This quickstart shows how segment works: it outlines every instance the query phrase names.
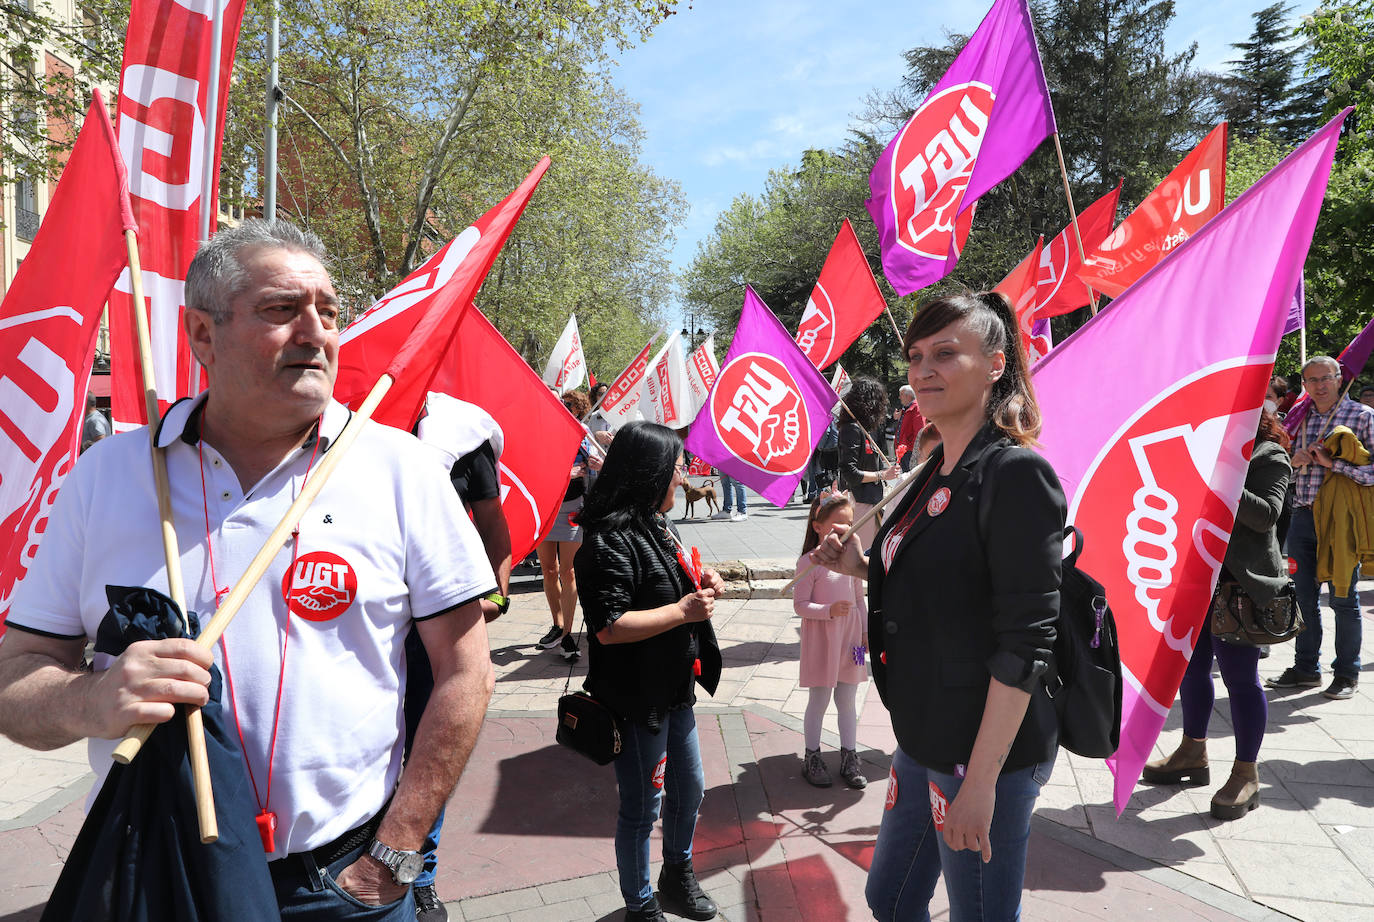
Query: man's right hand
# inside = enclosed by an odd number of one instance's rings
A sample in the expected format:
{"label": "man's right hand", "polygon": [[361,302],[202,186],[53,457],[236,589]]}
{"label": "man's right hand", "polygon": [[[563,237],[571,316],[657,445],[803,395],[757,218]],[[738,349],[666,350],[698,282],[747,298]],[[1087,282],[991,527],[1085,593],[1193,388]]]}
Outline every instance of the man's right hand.
{"label": "man's right hand", "polygon": [[123,738],[132,726],[165,722],[175,714],[175,704],[205,705],[208,701],[208,687],[213,659],[211,651],[186,638],[154,641],[143,641],[132,644],[104,672],[95,673],[93,693],[89,696],[91,729],[88,735],[110,739]]}
{"label": "man's right hand", "polygon": [[683,597],[679,602],[679,606],[683,612],[684,620],[690,623],[704,621],[712,618],[715,592],[711,589],[702,589]]}

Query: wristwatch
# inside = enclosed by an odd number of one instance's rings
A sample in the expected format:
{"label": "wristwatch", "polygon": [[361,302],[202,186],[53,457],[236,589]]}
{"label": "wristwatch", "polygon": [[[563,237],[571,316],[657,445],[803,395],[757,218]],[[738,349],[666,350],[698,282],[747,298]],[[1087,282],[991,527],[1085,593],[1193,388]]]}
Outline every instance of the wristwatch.
{"label": "wristwatch", "polygon": [[423,857],[418,851],[402,851],[394,849],[375,839],[371,843],[368,854],[390,870],[396,883],[403,886],[410,885],[416,879],[423,867]]}
{"label": "wristwatch", "polygon": [[498,607],[498,614],[505,614],[508,610],[510,605],[510,601],[509,597],[501,594],[499,590],[495,590],[482,597],[485,601],[490,601]]}

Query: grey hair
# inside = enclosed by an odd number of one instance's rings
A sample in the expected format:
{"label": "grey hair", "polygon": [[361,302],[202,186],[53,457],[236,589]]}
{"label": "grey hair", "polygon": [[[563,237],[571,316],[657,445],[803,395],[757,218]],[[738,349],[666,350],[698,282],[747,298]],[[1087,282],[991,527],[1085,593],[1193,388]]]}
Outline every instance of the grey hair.
{"label": "grey hair", "polygon": [[904,395],[911,396],[914,400],[915,394],[914,389],[909,385],[902,385],[899,391],[899,395]]}
{"label": "grey hair", "polygon": [[1322,355],[1310,357],[1300,370],[1300,373],[1304,379],[1308,368],[1314,365],[1324,365],[1329,367],[1338,378],[1342,376],[1342,370],[1338,361],[1330,356]]}
{"label": "grey hair", "polygon": [[241,254],[248,250],[263,248],[288,250],[310,254],[327,267],[327,254],[323,243],[316,235],[285,220],[248,219],[237,225],[220,231],[198,249],[188,269],[185,286],[185,307],[189,309],[206,311],[217,326],[228,320],[230,301],[247,287],[247,275],[243,267]]}

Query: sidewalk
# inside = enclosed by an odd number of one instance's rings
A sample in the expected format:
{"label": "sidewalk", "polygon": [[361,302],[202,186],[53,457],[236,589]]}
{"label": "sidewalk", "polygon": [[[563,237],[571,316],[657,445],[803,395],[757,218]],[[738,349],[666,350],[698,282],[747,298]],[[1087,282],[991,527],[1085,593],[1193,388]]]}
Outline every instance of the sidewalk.
{"label": "sidewalk", "polygon": [[[1374,920],[1374,688],[1363,688],[1352,701],[1328,702],[1315,689],[1271,696],[1269,731],[1261,756],[1264,806],[1233,824],[1211,820],[1206,807],[1232,757],[1224,686],[1220,682],[1212,745],[1213,787],[1187,790],[1140,787],[1119,821],[1110,805],[1110,775],[1103,764],[1063,753],[1034,820],[1023,917],[1034,922],[1093,920]],[[728,922],[868,919],[862,885],[885,800],[888,756],[893,744],[886,713],[869,687],[861,690],[860,749],[870,784],[864,792],[811,788],[800,778],[801,722],[806,697],[796,684],[799,635],[789,599],[721,600],[713,617],[726,662],[720,690],[696,708],[708,786],[696,843],[696,866]],[[553,714],[569,671],[561,657],[534,647],[549,618],[537,576],[517,579],[510,612],[489,627],[498,681],[486,726],[450,807],[441,853],[439,887],[454,920],[618,920],[621,916],[612,842],[616,802],[613,773],[555,745]],[[37,919],[76,831],[90,778],[82,746],[36,754],[0,740],[0,922]],[[683,538],[710,559],[791,559],[798,554],[805,511],[799,504],[778,510],[751,496],[748,520],[681,523]],[[1265,676],[1291,663],[1290,646],[1260,664]],[[830,715],[823,749],[835,770],[836,727]],[[1171,747],[1180,732],[1173,717],[1162,740]],[[942,887],[937,889],[935,918],[947,919]],[[585,674],[585,659],[572,667],[574,689]]]}

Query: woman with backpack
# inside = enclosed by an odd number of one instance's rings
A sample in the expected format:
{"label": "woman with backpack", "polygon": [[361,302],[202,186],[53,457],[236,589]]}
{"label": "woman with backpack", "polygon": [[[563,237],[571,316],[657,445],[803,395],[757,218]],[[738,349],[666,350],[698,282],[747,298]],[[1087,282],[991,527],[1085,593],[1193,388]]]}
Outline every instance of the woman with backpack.
{"label": "woman with backpack", "polygon": [[[1212,663],[1215,658],[1228,692],[1236,753],[1229,778],[1211,799],[1210,812],[1217,820],[1237,819],[1259,806],[1257,759],[1267,723],[1267,698],[1257,671],[1262,647],[1212,636],[1210,619],[1202,628],[1180,688],[1184,739],[1170,756],[1145,764],[1141,777],[1146,783],[1204,785],[1210,782],[1206,740],[1214,701]],[[1278,528],[1292,474],[1291,464],[1282,444],[1283,427],[1265,404],[1213,603],[1238,593],[1257,609],[1275,604],[1295,606],[1285,558],[1280,549]]]}
{"label": "woman with backpack", "polygon": [[812,555],[819,564],[869,580],[869,643],[874,682],[889,712],[897,739],[884,814],[866,887],[867,903],[878,920],[923,919],[942,871],[954,921],[1018,918],[1032,809],[1053,768],[1059,732],[1051,699],[1042,691],[1044,676],[1053,666],[1066,504],[1057,476],[1047,461],[1029,447],[1040,431],[1040,417],[1011,305],[1002,295],[987,293],[941,297],[920,309],[903,339],[909,378],[922,414],[935,423],[943,438],[877,536],[869,558],[854,537],[829,536]]}

